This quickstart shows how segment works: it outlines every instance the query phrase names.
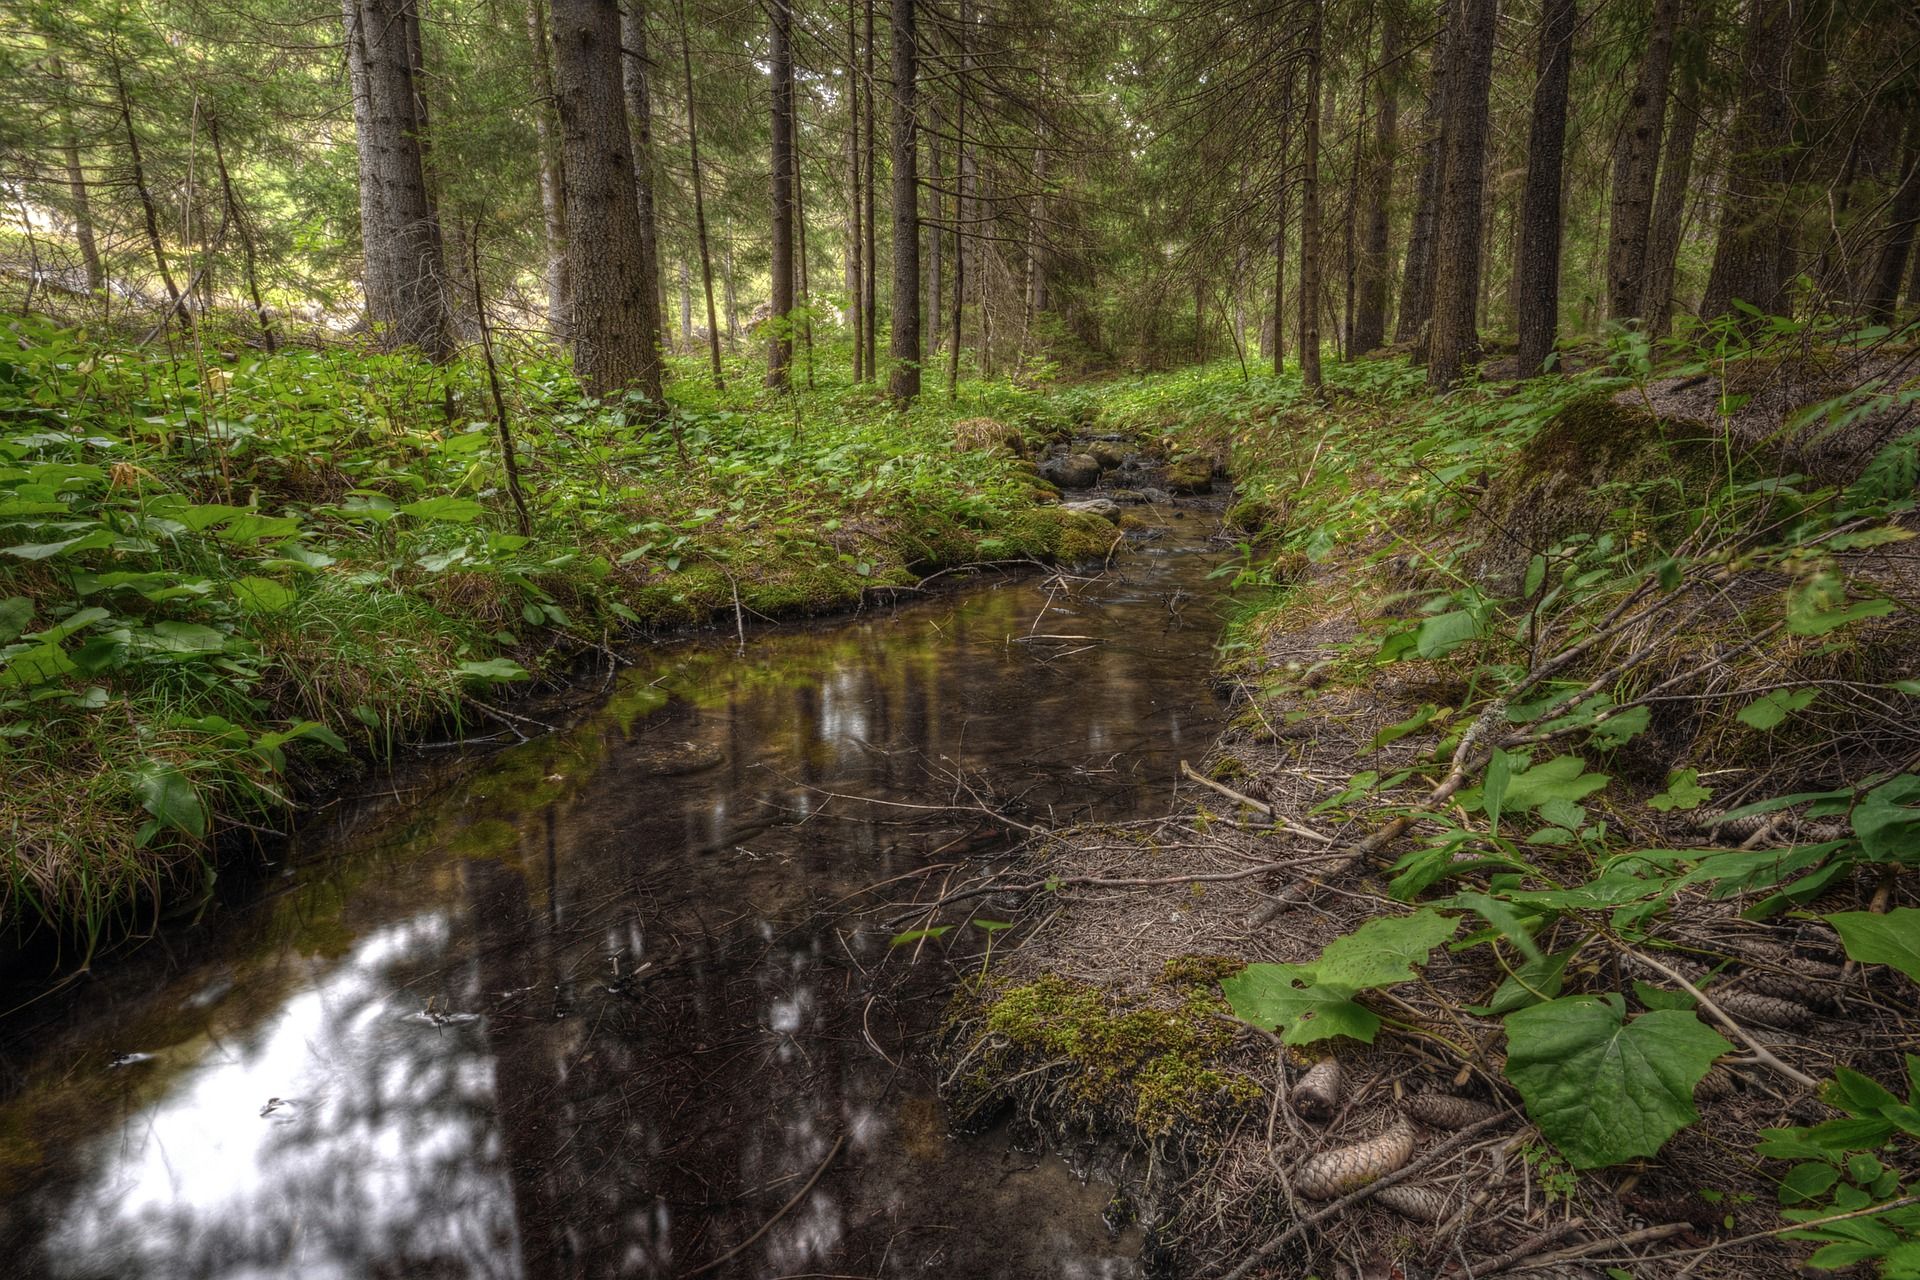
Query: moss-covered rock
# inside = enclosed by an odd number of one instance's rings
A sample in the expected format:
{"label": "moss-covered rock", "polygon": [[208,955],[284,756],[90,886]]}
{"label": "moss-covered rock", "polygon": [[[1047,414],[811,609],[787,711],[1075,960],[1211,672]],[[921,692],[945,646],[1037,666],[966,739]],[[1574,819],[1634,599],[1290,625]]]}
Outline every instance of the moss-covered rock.
{"label": "moss-covered rock", "polygon": [[1168,462],[1163,472],[1162,487],[1175,494],[1196,494],[1211,491],[1216,466],[1214,458],[1204,453],[1186,453],[1175,457]]}

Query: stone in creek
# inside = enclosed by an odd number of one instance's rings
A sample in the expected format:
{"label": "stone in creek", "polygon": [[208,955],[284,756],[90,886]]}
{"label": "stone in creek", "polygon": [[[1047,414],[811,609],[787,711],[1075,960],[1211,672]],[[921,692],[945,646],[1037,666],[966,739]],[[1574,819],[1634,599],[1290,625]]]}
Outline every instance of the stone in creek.
{"label": "stone in creek", "polygon": [[1063,509],[1068,511],[1083,512],[1113,520],[1118,520],[1121,509],[1118,503],[1108,498],[1095,498],[1063,503]]}
{"label": "stone in creek", "polygon": [[1140,491],[1140,496],[1145,502],[1153,504],[1166,504],[1173,501],[1173,495],[1165,490],[1149,487]]}
{"label": "stone in creek", "polygon": [[1188,454],[1171,461],[1164,471],[1164,485],[1174,493],[1204,493],[1212,489],[1214,470],[1213,458],[1200,454]]}
{"label": "stone in creek", "polygon": [[1087,444],[1084,452],[1098,463],[1102,471],[1113,470],[1124,465],[1128,457],[1127,451],[1117,444],[1106,441],[1094,441]]}
{"label": "stone in creek", "polygon": [[1069,454],[1063,457],[1048,458],[1041,465],[1041,476],[1064,488],[1087,488],[1097,484],[1101,471],[1100,464],[1092,457],[1085,454]]}

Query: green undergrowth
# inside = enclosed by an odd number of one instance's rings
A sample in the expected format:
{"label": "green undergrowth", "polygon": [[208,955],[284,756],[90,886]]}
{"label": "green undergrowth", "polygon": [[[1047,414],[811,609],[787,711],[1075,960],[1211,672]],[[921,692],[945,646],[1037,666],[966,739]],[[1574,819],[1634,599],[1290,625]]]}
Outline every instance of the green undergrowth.
{"label": "green undergrowth", "polygon": [[[1269,607],[1235,625],[1228,660],[1274,705],[1239,724],[1313,723],[1317,699],[1347,710],[1378,689],[1419,702],[1353,758],[1345,787],[1331,787],[1305,817],[1407,825],[1380,867],[1384,912],[1299,965],[1256,964],[1222,984],[1236,1014],[1297,1044],[1409,1033],[1473,1059],[1470,1043],[1505,1033],[1504,1074],[1545,1136],[1576,1169],[1650,1158],[1699,1117],[1692,1089],[1734,1045],[1676,984],[1621,980],[1617,955],[1652,954],[1715,983],[1740,972],[1740,957],[1700,949],[1702,914],[1762,921],[1794,914],[1910,1008],[1920,976],[1920,910],[1908,905],[1920,863],[1920,605],[1901,545],[1913,539],[1920,431],[1898,426],[1920,383],[1826,387],[1769,433],[1735,421],[1805,333],[1780,321],[1757,336],[1710,331],[1660,366],[1630,337],[1589,371],[1429,397],[1403,362],[1331,370],[1327,397],[1310,399],[1292,379],[1248,380],[1219,367],[1116,391],[1108,413],[1180,437],[1179,404],[1197,405],[1192,445],[1229,448],[1242,492],[1230,520],[1245,538],[1237,578],[1272,590]],[[1742,1174],[1776,1182],[1786,1223],[1860,1212],[1860,1228],[1808,1228],[1818,1267],[1875,1262],[1884,1276],[1920,1274],[1920,1214],[1903,1201],[1920,1191],[1913,1089],[1920,1062],[1863,1041],[1828,1046],[1842,1063],[1820,1096],[1844,1120],[1764,1134]],[[1455,1007],[1446,1027],[1407,1027],[1381,993],[1415,979],[1440,947],[1489,974],[1480,1004]],[[1873,418],[1896,424],[1844,482],[1797,473],[1780,440],[1807,441]],[[1332,658],[1309,673],[1265,662],[1262,640],[1339,616]],[[1720,409],[1706,421],[1661,417],[1656,385],[1666,376],[1717,380]],[[1749,850],[1726,822],[1783,821],[1774,840]]]}
{"label": "green undergrowth", "polygon": [[[211,346],[143,347],[16,318],[0,362],[0,919],[18,936],[46,923],[90,937],[200,891],[222,837],[279,825],[303,782],[393,747],[437,721],[500,728],[503,687],[559,676],[572,657],[627,635],[683,625],[795,615],[854,606],[872,589],[910,586],[932,570],[983,560],[1084,560],[1108,554],[1116,531],[1108,521],[1058,510],[1010,445],[1068,432],[1086,407],[1002,384],[968,384],[955,404],[934,396],[902,415],[823,356],[812,390],[775,397],[742,362],[718,393],[695,362],[676,365],[665,417],[640,404],[583,400],[564,365],[531,357],[505,371],[504,391],[531,522],[523,533],[505,485],[501,443],[484,371],[350,349],[236,353]],[[1008,425],[985,446],[954,424],[984,417]]]}

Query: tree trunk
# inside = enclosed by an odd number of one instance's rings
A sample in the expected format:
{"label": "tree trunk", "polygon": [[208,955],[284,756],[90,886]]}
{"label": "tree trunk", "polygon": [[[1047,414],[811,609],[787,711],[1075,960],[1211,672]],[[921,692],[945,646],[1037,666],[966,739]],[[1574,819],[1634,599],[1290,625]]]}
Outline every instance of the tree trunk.
{"label": "tree trunk", "polygon": [[684,353],[691,353],[694,344],[693,327],[693,309],[690,265],[683,254],[677,261],[677,281],[679,296],[679,349]]}
{"label": "tree trunk", "polygon": [[1672,60],[1674,29],[1680,0],[1655,0],[1646,51],[1613,149],[1608,252],[1608,317],[1619,322],[1642,319],[1638,303],[1644,286],[1648,238]]}
{"label": "tree trunk", "polygon": [[552,0],[555,89],[567,177],[565,205],[573,286],[571,335],[577,376],[588,395],[604,397],[628,388],[638,388],[657,405],[663,402],[657,313],[651,299],[657,283],[646,276],[632,144],[623,95],[620,15],[614,0]]}
{"label": "tree trunk", "polygon": [[208,125],[224,207],[224,221],[230,221],[236,228],[242,246],[244,276],[253,305],[264,348],[270,355],[278,349],[278,342],[258,282],[256,246],[249,218],[239,202],[225,162],[217,117],[209,116]]}
{"label": "tree trunk", "polygon": [[1520,243],[1515,269],[1518,373],[1523,379],[1545,371],[1557,337],[1563,201],[1563,166],[1572,43],[1577,17],[1575,0],[1547,0],[1541,21],[1537,55],[1537,75],[1528,140],[1527,170],[1520,217]]}
{"label": "tree trunk", "polygon": [[1662,164],[1647,246],[1647,268],[1637,311],[1652,339],[1664,338],[1671,324],[1678,253],[1683,233],[1695,143],[1701,112],[1701,78],[1696,68],[1686,67],[1683,72],[1662,152]]}
{"label": "tree trunk", "polygon": [[1285,373],[1285,328],[1284,319],[1287,235],[1290,213],[1293,80],[1291,66],[1283,72],[1278,189],[1276,201],[1274,248],[1275,269],[1269,335],[1273,374],[1277,377]]}
{"label": "tree trunk", "polygon": [[1367,202],[1358,264],[1357,299],[1350,349],[1361,354],[1384,346],[1386,336],[1391,204],[1397,125],[1399,60],[1402,54],[1401,20],[1398,8],[1390,3],[1384,15],[1379,69],[1375,76],[1375,133],[1366,193]]}
{"label": "tree trunk", "polygon": [[180,307],[181,294],[172,276],[158,222],[158,210],[147,181],[137,133],[132,121],[130,102],[116,45],[110,50],[110,69],[116,93],[120,117],[129,151],[131,180],[141,206],[150,249],[168,297],[170,317]]}
{"label": "tree trunk", "polygon": [[863,296],[865,364],[869,378],[878,381],[877,316],[877,223],[876,200],[877,176],[877,115],[875,107],[875,31],[874,0],[864,0],[864,73],[862,87],[864,115],[866,125],[863,223],[864,245]]}
{"label": "tree trunk", "polygon": [[1455,65],[1447,90],[1446,142],[1434,246],[1435,257],[1428,381],[1435,390],[1449,388],[1461,379],[1466,366],[1479,358],[1479,345],[1475,322],[1481,268],[1481,220],[1484,192],[1488,104],[1498,0],[1458,0],[1449,54]]}
{"label": "tree trunk", "polygon": [[[538,178],[547,255],[546,282],[550,327],[564,339],[571,284],[565,216],[564,170],[553,103],[554,94],[544,0],[527,0],[525,17],[531,51],[535,102],[534,117],[539,155]],[[642,0],[630,0],[629,9],[636,12]],[[630,44],[631,36],[622,36]]]}
{"label": "tree trunk", "polygon": [[1464,0],[1442,0],[1437,10],[1438,28],[1431,53],[1430,80],[1422,127],[1421,160],[1401,287],[1401,303],[1395,333],[1397,343],[1419,342],[1431,319],[1435,237],[1445,155],[1442,125],[1448,109],[1450,22],[1449,5],[1458,5]]}
{"label": "tree trunk", "polygon": [[1878,254],[1866,300],[1866,313],[1873,322],[1885,324],[1892,320],[1902,279],[1915,236],[1916,223],[1920,221],[1920,114],[1914,114],[1909,120],[1903,152],[1900,182],[1891,202],[1885,239]]}
{"label": "tree trunk", "polygon": [[[712,269],[704,202],[704,182],[700,158],[689,34],[684,0],[677,0],[687,117],[689,154],[694,201],[697,246],[699,252],[706,310],[712,378],[716,389],[725,389]],[[641,0],[629,0],[637,5]]]}
{"label": "tree trunk", "polygon": [[387,347],[414,347],[439,362],[453,355],[450,299],[437,212],[427,183],[421,98],[414,82],[417,53],[413,0],[348,0],[348,47],[361,58],[368,124],[359,138],[363,179],[373,187],[372,198],[362,198],[363,217],[371,209],[376,224],[362,227],[367,259],[366,293],[369,315]]}
{"label": "tree trunk", "polygon": [[723,297],[726,314],[726,330],[729,350],[737,347],[737,322],[738,308],[734,279],[733,251],[730,222],[723,220],[723,252],[722,261],[723,283]]}
{"label": "tree trunk", "polygon": [[921,387],[920,286],[917,151],[917,82],[915,0],[892,0],[893,70],[892,141],[892,266],[890,355],[892,359],[889,393],[895,404],[905,406],[918,396]]}
{"label": "tree trunk", "polygon": [[622,85],[632,157],[633,188],[639,224],[639,268],[644,283],[642,324],[657,345],[662,341],[665,318],[661,305],[662,274],[657,217],[657,160],[653,141],[651,95],[651,61],[649,52],[647,0],[627,0],[621,15]]}
{"label": "tree trunk", "polygon": [[[928,257],[926,308],[926,347],[929,354],[938,352],[942,344],[942,289],[944,234],[938,223],[940,210],[939,191],[943,173],[939,118],[936,110],[934,125],[928,132],[930,183],[935,217],[927,237]],[[928,109],[935,109],[931,102]]]}
{"label": "tree trunk", "polygon": [[789,368],[793,353],[790,314],[794,307],[793,136],[794,78],[791,44],[792,16],[791,0],[770,0],[771,70],[771,202],[772,229],[771,282],[773,325],[766,385],[783,391],[790,388]]}
{"label": "tree trunk", "polygon": [[1728,141],[1728,154],[1714,258],[1702,306],[1702,317],[1713,318],[1730,312],[1736,299],[1767,313],[1777,312],[1786,300],[1780,248],[1784,221],[1784,165],[1779,153],[1791,129],[1791,107],[1787,83],[1787,68],[1797,7],[1788,0],[1748,0],[1739,99]]}
{"label": "tree trunk", "polygon": [[[804,360],[806,386],[809,391],[815,389],[815,378],[805,195],[805,178],[803,157],[798,144],[799,122],[796,112],[794,135],[794,207],[796,242],[796,298],[801,317],[799,329]],[[718,367],[717,336],[713,339],[716,371]],[[709,275],[708,293],[710,318],[711,314],[711,286]]]}
{"label": "tree trunk", "polygon": [[858,45],[859,23],[855,0],[849,0],[847,15],[848,34],[847,70],[849,124],[848,152],[849,168],[849,199],[848,240],[846,255],[846,284],[849,301],[850,323],[854,340],[852,377],[856,384],[866,380],[865,358],[866,352],[863,272],[864,258],[863,206],[864,200]]}
{"label": "tree trunk", "polygon": [[954,184],[953,191],[953,283],[951,303],[951,345],[949,351],[947,389],[949,401],[956,399],[960,358],[962,348],[966,258],[962,228],[967,215],[965,196],[967,164],[966,110],[970,70],[969,39],[971,19],[971,0],[959,0],[958,50],[959,72],[956,95]]}
{"label": "tree trunk", "polygon": [[66,99],[71,87],[59,56],[50,55],[47,66],[61,100],[59,114],[62,150],[76,241],[80,250],[88,293],[96,293],[104,287],[105,278],[99,253],[91,210],[90,195],[81,160],[80,144]]}
{"label": "tree trunk", "polygon": [[1323,391],[1319,323],[1322,271],[1321,216],[1319,189],[1321,114],[1322,47],[1325,0],[1310,0],[1311,14],[1307,39],[1304,132],[1301,190],[1299,353],[1303,386],[1317,395]]}

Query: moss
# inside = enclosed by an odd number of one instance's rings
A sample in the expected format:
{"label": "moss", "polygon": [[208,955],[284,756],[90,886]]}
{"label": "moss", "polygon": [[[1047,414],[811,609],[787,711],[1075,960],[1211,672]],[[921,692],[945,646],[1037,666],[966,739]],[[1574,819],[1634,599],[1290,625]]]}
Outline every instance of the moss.
{"label": "moss", "polygon": [[1116,531],[1111,523],[1091,513],[1065,510],[1057,507],[1038,507],[1012,516],[997,535],[1007,553],[1050,559],[1064,564],[1105,558],[1113,544]]}
{"label": "moss", "polygon": [[[983,1012],[974,1044],[982,1063],[966,1080],[973,1113],[996,1100],[1006,1082],[1023,1073],[1057,1074],[1075,1114],[1068,1118],[1089,1129],[1126,1126],[1154,1139],[1216,1127],[1262,1099],[1260,1086],[1217,1065],[1235,1037],[1232,1024],[1219,1016],[1227,1010],[1211,978],[1170,988],[1173,1004],[1117,999],[1091,985],[1053,974],[1029,983],[962,997]],[[1192,974],[1217,971],[1197,962]]]}
{"label": "moss", "polygon": [[1162,478],[1164,487],[1175,494],[1207,492],[1211,487],[1215,468],[1214,460],[1208,455],[1197,453],[1189,453],[1173,458],[1164,469]]}
{"label": "moss", "polygon": [[1280,514],[1275,504],[1266,498],[1249,496],[1241,498],[1230,505],[1223,518],[1224,523],[1231,529],[1251,535],[1267,534],[1276,535],[1285,531],[1280,526]]}
{"label": "moss", "polygon": [[1248,963],[1242,958],[1214,955],[1189,954],[1173,957],[1165,962],[1158,982],[1171,986],[1204,987],[1242,972]]}

